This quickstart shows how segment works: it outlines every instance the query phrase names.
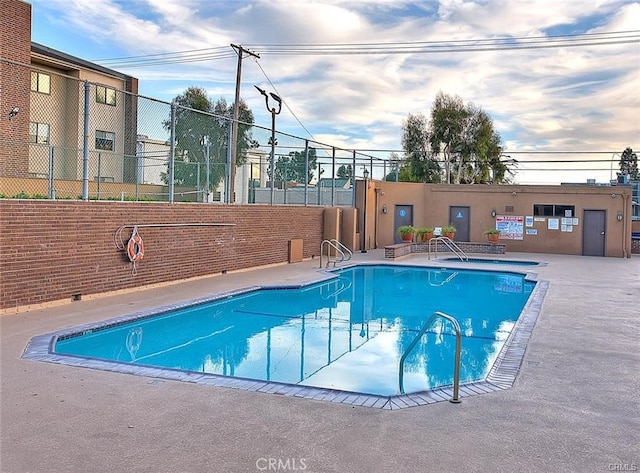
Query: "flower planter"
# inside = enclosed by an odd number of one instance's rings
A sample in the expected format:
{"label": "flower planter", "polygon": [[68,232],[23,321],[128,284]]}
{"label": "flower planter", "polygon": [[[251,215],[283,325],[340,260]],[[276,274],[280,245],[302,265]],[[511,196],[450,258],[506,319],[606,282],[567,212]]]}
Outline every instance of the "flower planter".
{"label": "flower planter", "polygon": [[498,243],[500,234],[487,234],[486,236],[488,241],[493,244]]}

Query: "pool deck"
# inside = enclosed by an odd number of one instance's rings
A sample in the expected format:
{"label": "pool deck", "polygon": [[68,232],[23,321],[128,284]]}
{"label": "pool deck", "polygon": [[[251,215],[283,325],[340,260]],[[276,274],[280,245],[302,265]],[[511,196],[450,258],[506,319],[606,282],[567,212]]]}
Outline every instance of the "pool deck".
{"label": "pool deck", "polygon": [[[471,268],[532,273],[550,284],[513,388],[463,398],[460,404],[445,402],[396,410],[376,409],[286,396],[39,362],[21,358],[32,336],[250,286],[310,281],[318,274],[318,260],[227,274],[142,290],[89,298],[0,316],[0,472],[83,472],[87,471],[212,472],[297,471],[316,472],[539,471],[640,471],[640,259],[596,258],[561,255],[509,253],[500,258],[542,261],[548,265],[532,267],[472,264]],[[457,262],[429,262],[424,254],[411,255],[393,262],[384,259],[384,249],[354,254],[354,261],[418,264],[459,267]]]}

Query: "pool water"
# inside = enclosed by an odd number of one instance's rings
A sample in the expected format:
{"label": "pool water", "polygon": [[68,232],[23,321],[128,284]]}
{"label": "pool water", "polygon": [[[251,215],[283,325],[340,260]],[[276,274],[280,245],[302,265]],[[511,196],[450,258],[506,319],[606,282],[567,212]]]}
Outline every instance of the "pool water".
{"label": "pool water", "polygon": [[[399,360],[433,312],[438,310],[456,318],[462,330],[461,382],[480,380],[486,377],[536,284],[518,273],[386,265],[365,265],[335,271],[335,278],[301,288],[264,288],[142,318],[97,329],[68,334],[56,339],[54,353],[133,364],[379,395],[399,394]],[[453,384],[455,338],[451,324],[443,319],[436,319],[405,361],[402,392],[409,393]]]}

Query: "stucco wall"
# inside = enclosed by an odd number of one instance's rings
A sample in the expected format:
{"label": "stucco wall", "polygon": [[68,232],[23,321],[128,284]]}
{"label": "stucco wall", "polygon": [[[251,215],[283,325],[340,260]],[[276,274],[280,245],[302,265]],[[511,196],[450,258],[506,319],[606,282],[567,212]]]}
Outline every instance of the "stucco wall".
{"label": "stucco wall", "polygon": [[[381,248],[394,242],[394,205],[413,205],[414,227],[432,227],[448,225],[449,221],[449,207],[454,206],[468,206],[470,210],[470,241],[484,241],[483,231],[495,227],[495,220],[491,213],[495,208],[497,215],[532,217],[534,204],[573,205],[579,222],[570,232],[548,229],[548,218],[535,220],[532,229],[537,230],[537,235],[524,235],[522,240],[499,240],[507,245],[506,251],[569,254],[582,255],[583,227],[582,223],[585,210],[602,210],[606,212],[605,256],[618,257],[629,256],[631,248],[631,188],[624,187],[570,186],[497,186],[475,185],[433,185],[372,181],[367,196],[367,240],[372,242],[370,247]],[[363,206],[362,181],[359,181],[358,206]],[[618,221],[617,216],[620,211],[623,217],[623,221]],[[387,213],[382,212],[386,205]]]}
{"label": "stucco wall", "polygon": [[[138,287],[146,285],[288,261],[288,241],[294,239],[303,239],[303,258],[318,255],[323,231],[323,207],[245,206],[226,206],[199,204],[131,203],[0,199],[0,310],[70,298],[75,294],[85,295]],[[145,247],[144,259],[138,264],[136,276],[132,274],[132,266],[124,251],[116,249],[114,239],[116,230],[123,225],[144,224],[177,224],[182,223],[232,223],[236,226],[222,227],[206,226],[139,228]],[[129,227],[122,233],[125,245],[132,232]]]}

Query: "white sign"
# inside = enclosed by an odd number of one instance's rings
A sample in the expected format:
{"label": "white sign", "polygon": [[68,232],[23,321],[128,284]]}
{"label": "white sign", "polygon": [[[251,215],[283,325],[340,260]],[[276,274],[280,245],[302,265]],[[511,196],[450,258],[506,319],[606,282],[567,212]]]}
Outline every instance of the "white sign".
{"label": "white sign", "polygon": [[500,239],[513,240],[523,240],[524,228],[524,216],[496,216],[496,227],[500,232]]}

